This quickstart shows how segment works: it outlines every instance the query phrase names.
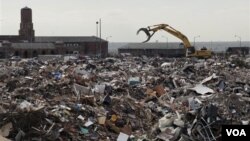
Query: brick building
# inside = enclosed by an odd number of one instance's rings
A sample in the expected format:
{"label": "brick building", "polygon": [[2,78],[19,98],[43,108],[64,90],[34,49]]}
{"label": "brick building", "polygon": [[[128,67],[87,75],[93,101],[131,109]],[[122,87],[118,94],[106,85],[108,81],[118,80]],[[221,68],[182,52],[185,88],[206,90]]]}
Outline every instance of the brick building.
{"label": "brick building", "polygon": [[8,58],[12,56],[19,56],[23,58],[37,57],[38,55],[59,54],[71,54],[76,51],[82,55],[86,55],[90,56],[97,55],[106,56],[108,53],[108,42],[95,36],[35,36],[35,32],[33,28],[32,15],[32,10],[27,7],[21,9],[21,21],[20,26],[19,35],[0,35],[0,58]]}

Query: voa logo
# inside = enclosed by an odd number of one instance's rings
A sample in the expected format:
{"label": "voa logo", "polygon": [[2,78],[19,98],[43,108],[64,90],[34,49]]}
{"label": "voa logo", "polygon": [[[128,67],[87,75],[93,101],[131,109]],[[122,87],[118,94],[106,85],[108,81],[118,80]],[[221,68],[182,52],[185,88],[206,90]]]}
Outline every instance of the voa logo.
{"label": "voa logo", "polygon": [[238,130],[240,129],[226,129],[226,131],[228,136],[234,135],[232,136],[246,136],[246,133],[244,129]]}

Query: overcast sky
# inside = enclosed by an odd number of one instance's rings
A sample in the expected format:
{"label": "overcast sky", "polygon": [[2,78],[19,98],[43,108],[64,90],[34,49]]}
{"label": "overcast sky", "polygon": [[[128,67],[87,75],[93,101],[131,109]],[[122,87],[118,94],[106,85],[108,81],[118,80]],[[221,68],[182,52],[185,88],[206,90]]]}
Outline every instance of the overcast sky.
{"label": "overcast sky", "polygon": [[[200,35],[200,38],[196,38],[196,41],[234,41],[238,39],[234,37],[235,34],[241,37],[243,41],[250,41],[250,0],[0,0],[0,34],[10,35],[11,34],[18,34],[20,19],[20,8],[27,6],[33,9],[33,22],[36,36],[89,36],[96,35],[96,22],[100,17],[102,20],[102,36],[105,40],[107,36],[112,36],[108,41],[115,42],[142,42],[145,38],[144,34],[142,33],[137,36],[136,32],[140,27],[144,27],[155,24],[166,23],[180,31],[188,37],[192,43],[194,36]],[[157,41],[162,42],[167,40],[163,36],[168,37],[168,41],[179,41],[178,39],[163,31],[155,34],[151,41]]]}

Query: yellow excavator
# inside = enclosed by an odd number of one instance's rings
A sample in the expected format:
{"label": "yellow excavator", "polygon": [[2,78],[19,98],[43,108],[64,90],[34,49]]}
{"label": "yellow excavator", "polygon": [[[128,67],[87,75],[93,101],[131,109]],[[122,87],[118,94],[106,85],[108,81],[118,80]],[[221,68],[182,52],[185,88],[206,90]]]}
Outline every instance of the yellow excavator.
{"label": "yellow excavator", "polygon": [[195,47],[193,46],[191,46],[191,44],[186,36],[179,31],[170,26],[166,24],[159,24],[157,25],[149,26],[146,28],[140,28],[137,32],[138,35],[142,30],[148,36],[147,40],[146,40],[142,43],[148,42],[154,34],[158,31],[163,30],[182,40],[183,43],[182,43],[186,49],[186,57],[191,57],[202,58],[207,59],[205,58],[210,58],[212,55],[212,51],[209,50],[205,47],[204,47],[199,50],[195,50]]}

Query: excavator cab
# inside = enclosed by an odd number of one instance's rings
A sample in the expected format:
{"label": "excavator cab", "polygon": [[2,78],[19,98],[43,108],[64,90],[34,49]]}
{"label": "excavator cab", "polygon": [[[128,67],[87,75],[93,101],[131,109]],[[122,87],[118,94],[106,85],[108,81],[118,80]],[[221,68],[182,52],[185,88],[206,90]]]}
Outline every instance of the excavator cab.
{"label": "excavator cab", "polygon": [[[208,48],[204,47],[199,50],[194,50],[194,52],[190,54],[188,54],[188,57],[194,57],[202,59],[206,59],[211,57],[212,55],[212,51],[207,49]],[[192,48],[194,48],[193,46]]]}
{"label": "excavator cab", "polygon": [[208,49],[204,46],[200,49],[202,50],[206,50]]}
{"label": "excavator cab", "polygon": [[187,48],[188,54],[194,54],[196,52],[195,47],[191,46],[192,47]]}
{"label": "excavator cab", "polygon": [[[193,47],[188,47],[190,48],[186,48],[185,52],[186,50],[186,56],[187,58],[190,54],[194,54],[195,52],[195,48]],[[184,44],[182,43],[180,43],[179,46],[181,48],[185,48]]]}

